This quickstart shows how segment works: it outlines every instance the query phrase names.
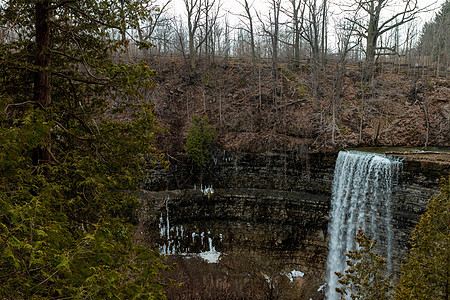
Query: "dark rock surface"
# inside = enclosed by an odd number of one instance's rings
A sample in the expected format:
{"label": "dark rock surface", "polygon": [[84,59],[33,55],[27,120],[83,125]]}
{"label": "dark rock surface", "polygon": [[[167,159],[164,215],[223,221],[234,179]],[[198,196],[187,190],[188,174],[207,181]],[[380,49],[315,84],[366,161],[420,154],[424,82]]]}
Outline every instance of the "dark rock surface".
{"label": "dark rock surface", "polygon": [[[224,253],[235,252],[257,256],[271,261],[283,271],[296,269],[323,279],[327,255],[327,234],[332,184],[336,153],[303,154],[294,152],[282,153],[271,152],[258,154],[232,154],[224,152],[213,160],[207,169],[198,170],[184,160],[172,161],[169,171],[153,171],[141,192],[142,205],[139,230],[147,243],[167,244],[167,227],[161,236],[161,227],[167,226],[167,214],[170,222],[170,246],[178,253],[196,253],[209,250],[209,237],[216,251]],[[439,188],[439,177],[448,176],[450,162],[417,161],[414,157],[407,157],[403,163],[403,170],[393,191],[392,220],[394,235],[394,269],[406,257],[409,237],[420,216],[425,210],[427,201]],[[211,194],[201,192],[200,187],[211,186],[215,191]]]}
{"label": "dark rock surface", "polygon": [[[329,202],[329,197],[300,192],[293,192],[270,190],[235,188],[237,189],[215,189],[214,194],[209,197],[197,190],[179,190],[164,192],[143,192],[141,196],[144,201],[141,220],[144,229],[157,228],[146,234],[163,244],[158,229],[160,219],[150,212],[157,208],[161,199],[165,199],[166,203],[158,212],[166,225],[167,210],[169,214],[172,245],[176,245],[177,253],[191,252],[196,253],[210,249],[207,241],[210,237],[216,250],[223,253],[234,251],[251,253],[256,252],[265,257],[276,260],[283,259],[285,265],[300,266],[303,272],[309,270],[324,269],[327,252],[326,236],[328,220],[327,214]],[[184,231],[181,235],[181,225]],[[193,240],[192,234],[197,235]],[[203,234],[204,241],[200,242]]]}
{"label": "dark rock surface", "polygon": [[335,162],[337,153],[320,153],[310,154],[295,152],[270,152],[255,154],[244,153],[236,154],[224,152],[214,157],[208,167],[201,170],[183,159],[171,159],[171,166],[167,172],[160,170],[153,171],[143,186],[145,190],[159,191],[164,190],[184,189],[211,185],[216,188],[251,188],[272,190],[303,191],[323,195],[330,195]]}
{"label": "dark rock surface", "polygon": [[405,159],[403,161],[403,169],[400,176],[398,186],[393,190],[392,209],[392,225],[394,229],[394,236],[395,242],[394,247],[394,264],[398,269],[401,262],[407,257],[410,246],[409,241],[412,231],[419,220],[421,215],[426,211],[426,207],[429,199],[439,191],[439,183],[441,178],[449,175],[450,167],[450,153],[442,154],[447,158],[443,160],[424,159],[415,155],[410,156],[406,154],[402,155]]}

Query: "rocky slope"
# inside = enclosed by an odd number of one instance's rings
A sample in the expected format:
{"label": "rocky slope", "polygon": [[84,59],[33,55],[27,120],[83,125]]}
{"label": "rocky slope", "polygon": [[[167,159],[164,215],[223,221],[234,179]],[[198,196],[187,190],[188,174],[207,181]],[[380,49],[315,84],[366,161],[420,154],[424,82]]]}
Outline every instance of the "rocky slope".
{"label": "rocky slope", "polygon": [[[156,68],[158,76],[154,79],[158,88],[146,97],[155,103],[155,112],[165,131],[161,136],[158,144],[164,152],[173,154],[182,151],[188,128],[194,115],[207,115],[219,132],[219,142],[222,148],[238,152],[246,151],[261,152],[272,150],[323,151],[361,145],[450,146],[450,90],[447,78],[438,78],[391,66],[380,67],[373,82],[369,84],[360,81],[360,67],[356,64],[348,64],[342,76],[342,88],[339,93],[336,87],[339,77],[332,59],[319,76],[318,109],[314,111],[311,84],[311,69],[307,63],[294,70],[281,63],[280,71],[280,91],[275,93],[270,67],[261,63],[257,76],[252,75],[250,63],[243,61],[219,62],[215,64],[200,63],[197,70],[191,71],[179,57],[157,57],[149,63]],[[335,120],[333,123],[333,107],[335,107]]]}

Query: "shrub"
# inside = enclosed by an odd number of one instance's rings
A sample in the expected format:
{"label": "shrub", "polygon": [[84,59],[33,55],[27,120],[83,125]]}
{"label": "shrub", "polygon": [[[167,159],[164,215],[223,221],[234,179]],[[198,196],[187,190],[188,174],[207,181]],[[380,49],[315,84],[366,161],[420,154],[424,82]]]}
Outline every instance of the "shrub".
{"label": "shrub", "polygon": [[199,117],[194,116],[190,127],[188,132],[186,144],[184,148],[187,156],[196,164],[200,166],[210,162],[212,149],[217,141],[217,135],[215,127],[211,125],[208,116],[201,119],[197,118]]}

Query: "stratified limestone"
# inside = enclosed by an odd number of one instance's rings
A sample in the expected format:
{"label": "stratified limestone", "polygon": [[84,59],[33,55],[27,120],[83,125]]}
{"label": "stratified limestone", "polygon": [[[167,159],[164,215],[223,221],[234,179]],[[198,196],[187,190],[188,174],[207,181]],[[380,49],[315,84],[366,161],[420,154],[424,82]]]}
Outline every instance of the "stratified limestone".
{"label": "stratified limestone", "polygon": [[[200,170],[181,158],[172,162],[168,171],[153,170],[148,181],[144,183],[141,197],[143,205],[139,215],[139,232],[146,242],[166,246],[167,253],[197,253],[209,250],[209,238],[215,250],[222,253],[238,253],[266,260],[283,272],[295,269],[325,280],[326,260],[328,253],[328,228],[332,182],[337,153],[302,154],[295,152],[272,152],[256,154],[241,153],[235,154],[225,152],[213,159],[208,168]],[[401,259],[407,256],[409,237],[420,216],[425,210],[428,199],[439,190],[439,178],[448,174],[449,164],[445,161],[420,161],[408,156],[403,162],[403,169],[392,195],[392,224],[395,241],[393,252],[393,268],[398,268]],[[169,216],[169,227],[170,243],[164,240],[161,230]],[[213,193],[204,193],[205,187],[212,187]]]}

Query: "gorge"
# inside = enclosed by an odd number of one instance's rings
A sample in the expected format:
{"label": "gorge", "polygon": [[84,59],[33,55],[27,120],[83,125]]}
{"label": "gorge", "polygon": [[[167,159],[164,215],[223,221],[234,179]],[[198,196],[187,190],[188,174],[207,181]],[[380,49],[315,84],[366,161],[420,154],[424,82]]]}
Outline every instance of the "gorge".
{"label": "gorge", "polygon": [[[333,226],[329,225],[333,218],[331,199],[336,162],[342,164],[342,157],[354,156],[356,152],[327,153],[309,153],[300,150],[287,152],[270,152],[254,154],[221,152],[216,154],[207,168],[199,169],[181,158],[173,159],[169,170],[153,170],[145,184],[140,196],[142,203],[139,219],[138,233],[148,245],[157,245],[164,254],[195,255],[235,270],[239,269],[232,263],[252,266],[242,272],[266,282],[271,287],[277,280],[290,282],[293,276],[301,291],[294,299],[323,299],[325,294],[324,284],[327,280],[327,258],[331,250]],[[373,154],[367,154],[353,160],[354,165],[348,164],[346,168],[353,168],[357,172],[365,169],[372,173],[369,177],[361,174],[353,179],[364,186],[370,177],[380,177],[381,173],[392,172],[398,178],[390,196],[388,191],[377,194],[372,191],[359,191],[387,201],[390,197],[390,205],[380,205],[377,209],[380,215],[390,210],[389,226],[381,226],[381,247],[390,248],[389,257],[393,269],[397,271],[402,260],[407,255],[409,235],[426,207],[427,200],[438,190],[440,177],[448,175],[449,165],[448,152],[439,153],[440,159],[434,152],[420,156],[413,153],[403,153],[393,160]],[[367,231],[376,224],[377,220],[368,220]],[[393,169],[382,167],[383,163],[391,165]]]}

